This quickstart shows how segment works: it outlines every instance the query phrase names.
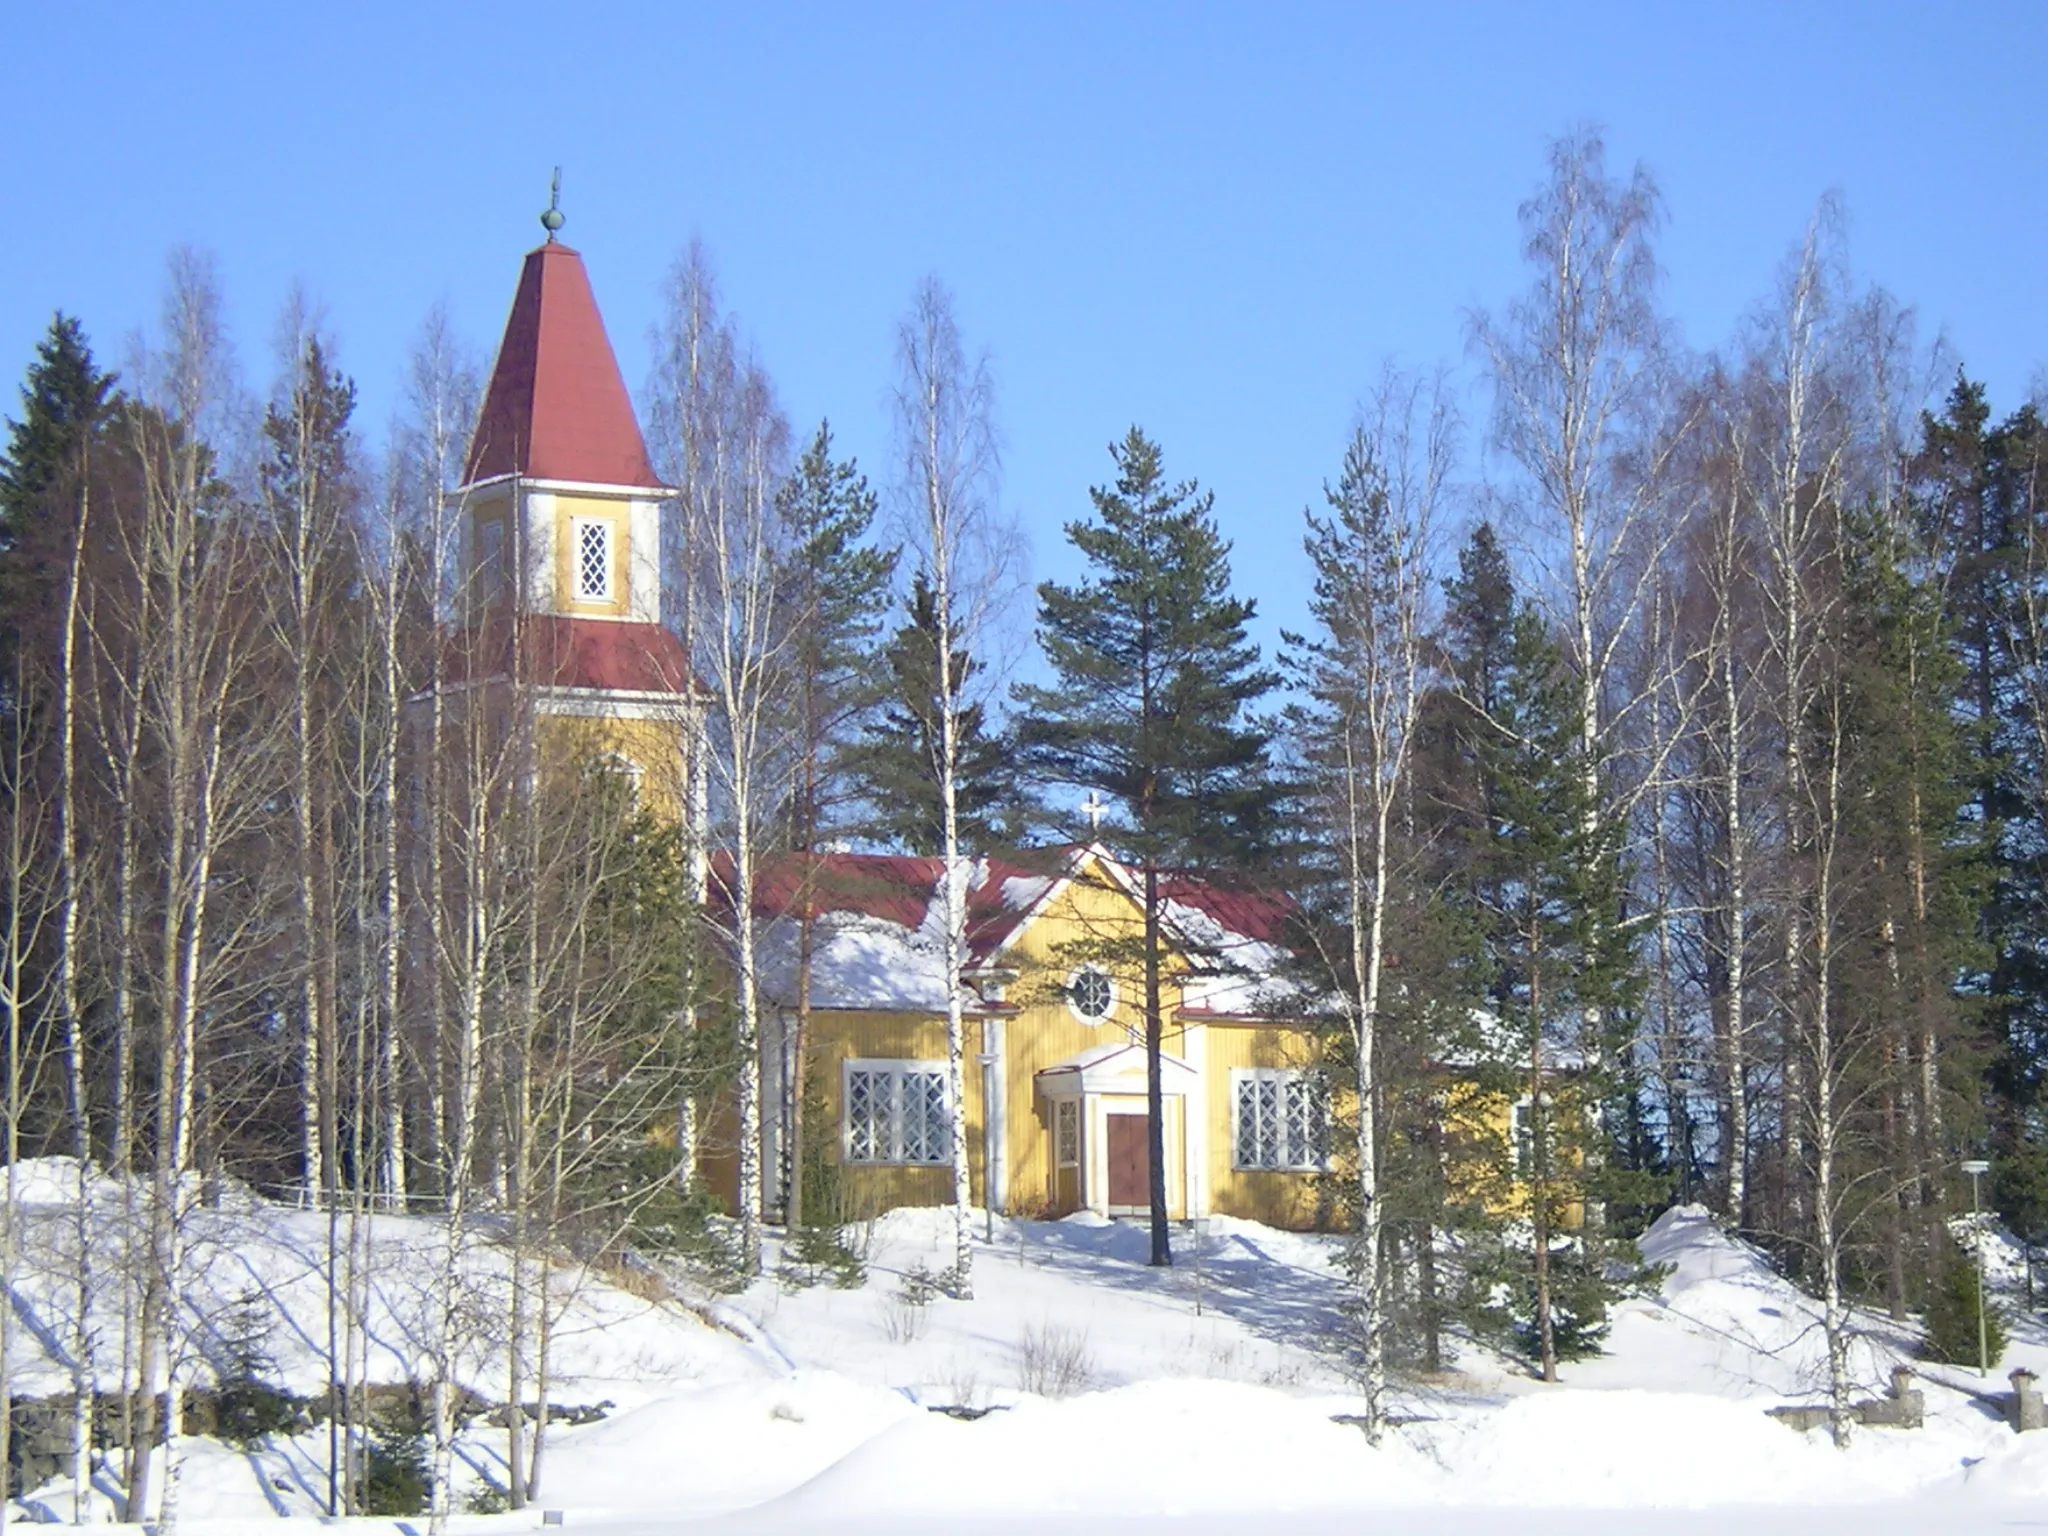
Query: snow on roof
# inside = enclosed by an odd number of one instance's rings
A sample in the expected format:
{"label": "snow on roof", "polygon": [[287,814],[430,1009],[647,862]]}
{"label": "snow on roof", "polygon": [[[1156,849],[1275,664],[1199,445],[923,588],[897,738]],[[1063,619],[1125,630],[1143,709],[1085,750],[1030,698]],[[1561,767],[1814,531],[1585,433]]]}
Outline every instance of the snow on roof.
{"label": "snow on roof", "polygon": [[[1469,1013],[1470,1029],[1465,1038],[1448,1043],[1438,1054],[1438,1065],[1466,1069],[1494,1066],[1523,1066],[1529,1061],[1531,1043],[1525,1026],[1508,1022],[1492,1009],[1474,1007]],[[1545,1029],[1542,1063],[1545,1070],[1571,1072],[1583,1069],[1587,1063],[1583,1048],[1575,1041],[1557,1039],[1551,1030]]]}
{"label": "snow on roof", "polygon": [[[945,1007],[943,910],[938,899],[944,861],[933,857],[833,853],[762,860],[753,879],[759,983],[770,1000],[793,1007],[797,995],[799,918],[812,916],[811,1001],[816,1008],[941,1010]],[[1190,1010],[1222,1017],[1268,1013],[1286,988],[1274,975],[1287,957],[1276,939],[1287,908],[1276,899],[1230,893],[1186,877],[1171,878],[1166,918],[1198,967],[1183,997]],[[1128,875],[1098,848],[1048,849],[1046,869],[989,857],[968,861],[966,966],[972,970],[995,961],[1055,889],[1092,857],[1108,864],[1114,877],[1129,889]],[[713,900],[730,905],[731,860],[714,860]]]}
{"label": "snow on roof", "polygon": [[[1121,1058],[1132,1058],[1142,1071],[1145,1059],[1144,1047],[1135,1041],[1121,1040],[1094,1046],[1039,1070],[1037,1076],[1071,1073],[1085,1074]],[[1193,1068],[1186,1062],[1170,1054],[1162,1052],[1160,1058],[1162,1066],[1192,1073]]]}

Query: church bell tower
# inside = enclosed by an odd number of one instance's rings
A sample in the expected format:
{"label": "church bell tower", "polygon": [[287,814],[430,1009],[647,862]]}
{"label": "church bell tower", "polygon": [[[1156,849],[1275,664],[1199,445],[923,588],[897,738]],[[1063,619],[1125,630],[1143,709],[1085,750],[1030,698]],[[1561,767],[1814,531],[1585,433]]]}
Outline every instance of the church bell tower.
{"label": "church bell tower", "polygon": [[654,472],[580,254],[557,240],[563,215],[553,206],[541,217],[548,239],[527,253],[454,502],[460,532],[458,622],[471,635],[490,635],[495,672],[528,688],[544,745],[602,759],[629,776],[645,804],[699,821],[702,790],[693,771],[701,703],[683,645],[662,621],[661,506],[670,493]]}

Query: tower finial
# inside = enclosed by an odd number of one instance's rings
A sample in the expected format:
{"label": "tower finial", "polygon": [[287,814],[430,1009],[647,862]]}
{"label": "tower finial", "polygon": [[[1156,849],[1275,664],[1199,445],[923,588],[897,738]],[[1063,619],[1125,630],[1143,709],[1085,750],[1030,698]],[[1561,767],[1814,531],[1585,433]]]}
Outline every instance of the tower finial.
{"label": "tower finial", "polygon": [[547,232],[548,243],[554,243],[558,233],[565,223],[565,217],[561,212],[559,206],[561,179],[560,166],[554,169],[551,187],[551,200],[549,208],[540,215],[540,221]]}

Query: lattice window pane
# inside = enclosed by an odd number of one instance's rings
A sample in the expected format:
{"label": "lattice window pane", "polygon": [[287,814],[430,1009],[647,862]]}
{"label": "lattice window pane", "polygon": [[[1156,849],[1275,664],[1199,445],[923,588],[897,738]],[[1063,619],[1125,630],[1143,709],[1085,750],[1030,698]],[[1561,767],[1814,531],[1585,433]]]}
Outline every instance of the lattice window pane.
{"label": "lattice window pane", "polygon": [[924,1161],[945,1162],[950,1156],[950,1119],[947,1112],[944,1074],[936,1072],[921,1073]]}
{"label": "lattice window pane", "polygon": [[922,1074],[901,1074],[896,1079],[900,1133],[898,1160],[912,1163],[929,1161],[926,1118],[924,1114]]}
{"label": "lattice window pane", "polygon": [[1257,1165],[1257,1118],[1256,1083],[1245,1079],[1237,1084],[1237,1125],[1235,1159],[1239,1167],[1253,1167]]}
{"label": "lattice window pane", "polygon": [[1279,1129],[1280,1123],[1279,1084],[1269,1079],[1257,1082],[1258,1118],[1258,1131],[1255,1164],[1263,1168],[1272,1168],[1280,1165]]}
{"label": "lattice window pane", "polygon": [[875,1102],[878,1074],[864,1071],[853,1071],[848,1074],[847,1109],[850,1161],[860,1162],[880,1160],[877,1149]]}
{"label": "lattice window pane", "polygon": [[1055,1144],[1057,1165],[1064,1167],[1079,1165],[1079,1103],[1073,1100],[1060,1100],[1055,1103]]}
{"label": "lattice window pane", "polygon": [[1298,1078],[1284,1083],[1285,1120],[1283,1164],[1290,1166],[1299,1166],[1308,1160],[1310,1137],[1309,1084]]}
{"label": "lattice window pane", "polygon": [[577,594],[580,599],[604,600],[610,597],[611,555],[610,525],[598,520],[577,524],[576,560]]}
{"label": "lattice window pane", "polygon": [[949,1159],[952,1143],[945,1072],[878,1064],[848,1071],[845,1103],[848,1161],[878,1163],[942,1163]]}

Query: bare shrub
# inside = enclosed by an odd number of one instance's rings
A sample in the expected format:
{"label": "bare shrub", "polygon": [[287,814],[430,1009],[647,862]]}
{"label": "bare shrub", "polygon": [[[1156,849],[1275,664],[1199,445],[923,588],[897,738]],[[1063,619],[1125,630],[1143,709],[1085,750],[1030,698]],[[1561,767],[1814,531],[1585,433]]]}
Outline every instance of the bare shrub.
{"label": "bare shrub", "polygon": [[1021,1391],[1049,1398],[1067,1397],[1086,1391],[1093,1384],[1096,1372],[1085,1331],[1051,1324],[1027,1328],[1018,1346],[1018,1380]]}
{"label": "bare shrub", "polygon": [[927,1315],[924,1305],[897,1293],[884,1298],[880,1308],[880,1323],[885,1337],[892,1343],[905,1344],[916,1341],[923,1333]]}

